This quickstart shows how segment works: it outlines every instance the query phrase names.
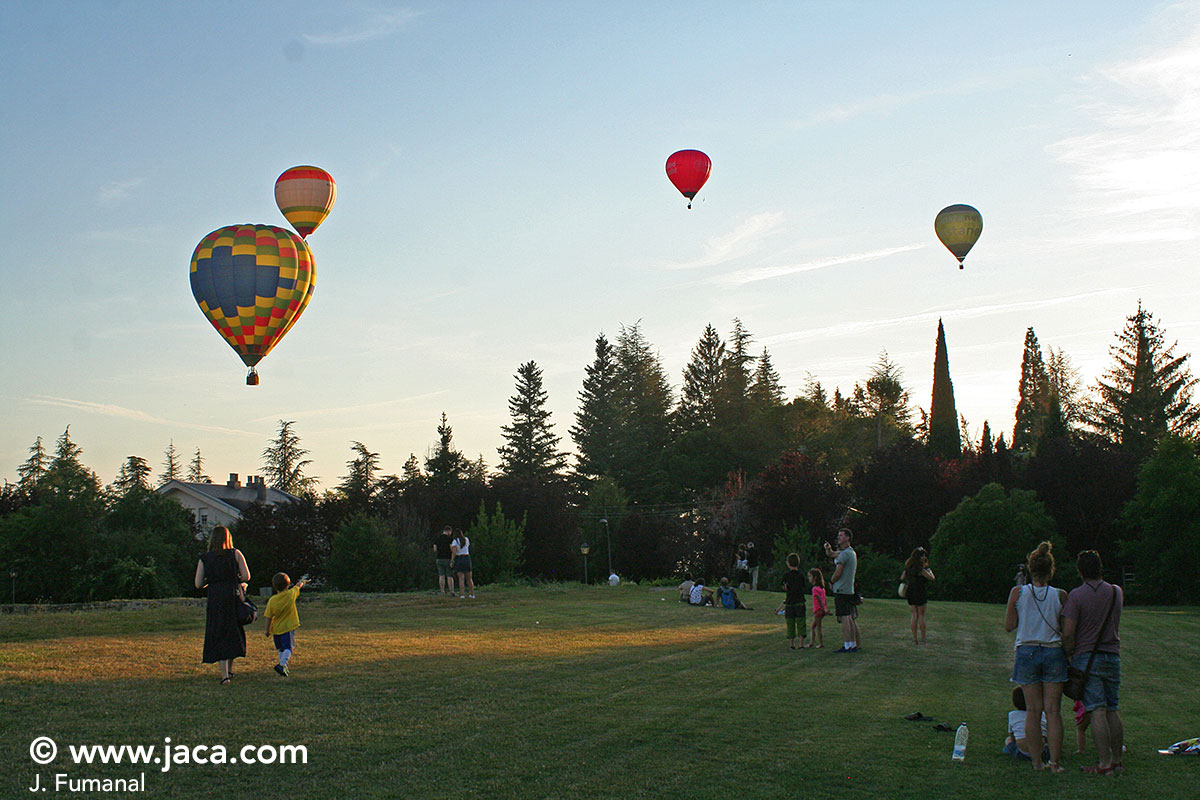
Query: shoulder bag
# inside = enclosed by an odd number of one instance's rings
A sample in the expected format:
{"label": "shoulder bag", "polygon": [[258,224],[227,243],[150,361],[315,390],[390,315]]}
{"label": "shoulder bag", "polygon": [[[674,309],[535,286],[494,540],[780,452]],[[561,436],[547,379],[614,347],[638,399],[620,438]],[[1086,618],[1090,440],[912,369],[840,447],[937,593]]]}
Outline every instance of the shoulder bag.
{"label": "shoulder bag", "polygon": [[1106,616],[1097,634],[1097,641],[1092,650],[1085,670],[1080,670],[1072,665],[1068,665],[1068,679],[1063,689],[1063,694],[1074,700],[1079,700],[1083,698],[1090,670],[1100,643],[1099,639],[1103,634],[1109,622],[1115,603],[1116,587],[1112,586],[1112,596]]}

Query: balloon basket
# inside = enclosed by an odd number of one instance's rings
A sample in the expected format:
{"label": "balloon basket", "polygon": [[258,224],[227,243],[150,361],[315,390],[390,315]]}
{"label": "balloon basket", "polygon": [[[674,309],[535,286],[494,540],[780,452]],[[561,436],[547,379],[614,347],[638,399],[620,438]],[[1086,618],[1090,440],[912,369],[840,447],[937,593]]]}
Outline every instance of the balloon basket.
{"label": "balloon basket", "polygon": [[248,373],[246,379],[246,385],[251,386],[255,386],[259,385],[259,377],[256,371],[252,367]]}

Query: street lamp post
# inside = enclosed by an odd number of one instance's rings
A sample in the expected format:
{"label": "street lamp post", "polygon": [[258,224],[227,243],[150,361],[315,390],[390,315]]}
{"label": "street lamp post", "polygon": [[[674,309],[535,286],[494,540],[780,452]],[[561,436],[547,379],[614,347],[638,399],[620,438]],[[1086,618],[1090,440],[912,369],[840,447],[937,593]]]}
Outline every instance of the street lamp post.
{"label": "street lamp post", "polygon": [[588,563],[587,558],[590,551],[590,546],[586,541],[580,545],[580,551],[584,560],[584,583],[588,584]]}
{"label": "street lamp post", "polygon": [[608,569],[610,575],[614,574],[613,569],[610,531],[609,527],[609,523],[606,517],[600,519],[600,523],[604,525],[605,529],[608,558]]}

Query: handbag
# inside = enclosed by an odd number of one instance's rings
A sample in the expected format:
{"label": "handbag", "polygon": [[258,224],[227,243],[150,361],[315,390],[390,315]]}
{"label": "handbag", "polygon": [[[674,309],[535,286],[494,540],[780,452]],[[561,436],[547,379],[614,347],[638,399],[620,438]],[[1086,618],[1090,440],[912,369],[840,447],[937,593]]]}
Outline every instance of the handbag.
{"label": "handbag", "polygon": [[[1091,653],[1085,670],[1080,670],[1072,665],[1068,665],[1068,678],[1063,690],[1064,695],[1074,700],[1082,700],[1084,695],[1089,673],[1097,651],[1095,647],[1099,646],[1098,640]],[[1098,632],[1098,637],[1102,635],[1109,622],[1115,602],[1115,586],[1112,590],[1112,596],[1106,616]]]}
{"label": "handbag", "polygon": [[245,596],[243,590],[239,587],[235,592],[235,610],[238,623],[243,627],[251,624],[257,620],[257,606]]}
{"label": "handbag", "polygon": [[907,598],[908,583],[902,580],[899,584],[898,589],[898,596],[901,598]]}

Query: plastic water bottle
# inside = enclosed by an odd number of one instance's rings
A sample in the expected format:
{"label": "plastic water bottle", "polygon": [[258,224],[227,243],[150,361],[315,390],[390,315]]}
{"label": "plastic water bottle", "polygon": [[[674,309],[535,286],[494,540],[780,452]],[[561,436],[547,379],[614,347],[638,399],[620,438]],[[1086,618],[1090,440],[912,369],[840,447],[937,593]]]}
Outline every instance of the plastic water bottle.
{"label": "plastic water bottle", "polygon": [[967,726],[964,722],[957,728],[952,756],[953,762],[963,762],[965,758],[965,753],[968,741],[969,732]]}

